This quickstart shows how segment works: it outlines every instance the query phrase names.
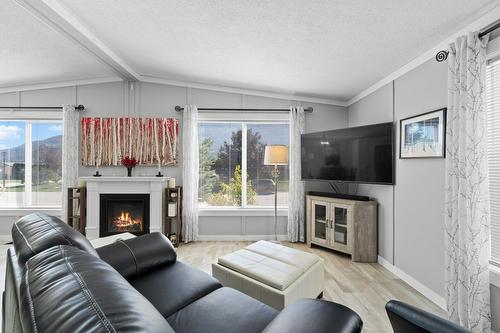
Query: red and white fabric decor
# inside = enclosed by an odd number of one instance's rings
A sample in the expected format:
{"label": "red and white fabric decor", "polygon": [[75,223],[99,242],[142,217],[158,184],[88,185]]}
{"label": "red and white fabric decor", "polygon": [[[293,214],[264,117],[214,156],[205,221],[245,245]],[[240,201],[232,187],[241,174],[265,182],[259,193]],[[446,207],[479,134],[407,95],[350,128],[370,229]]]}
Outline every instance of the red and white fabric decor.
{"label": "red and white fabric decor", "polygon": [[179,120],[174,118],[86,118],[81,119],[82,132],[81,149],[81,163],[85,166],[100,166],[121,165],[122,158],[126,156],[133,157],[138,161],[139,165],[153,165],[172,166],[177,164],[178,149],[177,145],[179,129]]}

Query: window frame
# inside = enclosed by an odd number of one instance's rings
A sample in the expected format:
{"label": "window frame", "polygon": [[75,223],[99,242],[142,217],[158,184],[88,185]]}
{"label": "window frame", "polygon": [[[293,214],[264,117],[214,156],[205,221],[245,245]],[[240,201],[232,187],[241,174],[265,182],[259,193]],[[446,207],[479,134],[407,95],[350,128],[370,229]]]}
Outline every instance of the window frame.
{"label": "window frame", "polygon": [[[274,206],[261,206],[247,205],[247,190],[245,185],[248,179],[247,170],[247,134],[248,124],[271,125],[287,125],[289,129],[288,112],[286,117],[270,117],[270,119],[255,119],[239,118],[233,114],[232,116],[226,117],[219,115],[215,117],[199,117],[198,125],[204,123],[217,123],[221,124],[228,123],[235,123],[241,125],[242,136],[241,159],[242,181],[242,206],[199,206],[198,210],[201,216],[274,216]],[[278,216],[286,216],[288,211],[288,206],[278,205]]]}
{"label": "window frame", "polygon": [[[495,60],[500,60],[500,36],[489,41],[486,54],[487,66],[488,66],[490,62],[495,62]],[[496,287],[500,288],[500,268],[499,263],[495,262],[491,256],[489,260],[490,264],[490,283]],[[491,248],[494,244],[490,244]]]}
{"label": "window frame", "polygon": [[26,210],[37,209],[42,209],[51,211],[62,209],[62,190],[61,193],[61,205],[33,205],[32,188],[32,149],[33,145],[32,138],[32,129],[34,123],[57,123],[63,125],[62,114],[60,111],[53,112],[47,111],[42,112],[28,111],[16,111],[10,112],[0,112],[0,121],[24,122],[25,148],[24,155],[25,165],[25,175],[24,173],[25,188],[22,206],[8,206],[0,207],[0,211]]}

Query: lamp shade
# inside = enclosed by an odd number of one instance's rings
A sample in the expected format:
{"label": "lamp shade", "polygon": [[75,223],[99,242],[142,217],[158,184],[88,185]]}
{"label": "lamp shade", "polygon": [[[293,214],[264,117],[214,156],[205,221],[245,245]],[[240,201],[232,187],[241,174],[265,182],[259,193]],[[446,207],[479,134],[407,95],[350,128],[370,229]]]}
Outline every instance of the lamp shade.
{"label": "lamp shade", "polygon": [[264,165],[288,165],[288,147],[284,145],[266,145],[265,148]]}

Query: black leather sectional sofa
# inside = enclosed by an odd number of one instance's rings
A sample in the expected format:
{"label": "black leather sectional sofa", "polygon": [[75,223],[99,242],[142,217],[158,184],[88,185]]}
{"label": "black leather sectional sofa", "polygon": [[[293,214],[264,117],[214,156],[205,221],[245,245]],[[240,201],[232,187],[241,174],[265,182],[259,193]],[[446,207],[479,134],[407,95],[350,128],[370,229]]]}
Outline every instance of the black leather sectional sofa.
{"label": "black leather sectional sofa", "polygon": [[361,332],[362,321],[356,313],[342,305],[321,300],[300,300],[280,312],[234,289],[223,287],[216,279],[197,269],[177,261],[175,251],[170,242],[162,234],[154,233],[105,246],[95,250],[86,238],[57,218],[43,214],[31,214],[16,222],[12,231],[14,246],[7,251],[6,283],[3,299],[3,332],[72,332],[265,332],[269,333],[300,332]]}

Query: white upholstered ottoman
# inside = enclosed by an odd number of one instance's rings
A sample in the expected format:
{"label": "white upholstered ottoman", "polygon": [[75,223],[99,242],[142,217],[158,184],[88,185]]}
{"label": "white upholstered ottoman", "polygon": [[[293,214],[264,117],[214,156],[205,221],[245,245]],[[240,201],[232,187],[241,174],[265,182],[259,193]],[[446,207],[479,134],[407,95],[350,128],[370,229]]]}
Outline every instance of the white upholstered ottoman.
{"label": "white upholstered ottoman", "polygon": [[240,250],[219,258],[217,263],[212,264],[212,275],[224,285],[238,290],[277,309],[282,309],[300,298],[317,298],[324,290],[324,267],[323,260],[316,255],[266,241],[259,241]]}

